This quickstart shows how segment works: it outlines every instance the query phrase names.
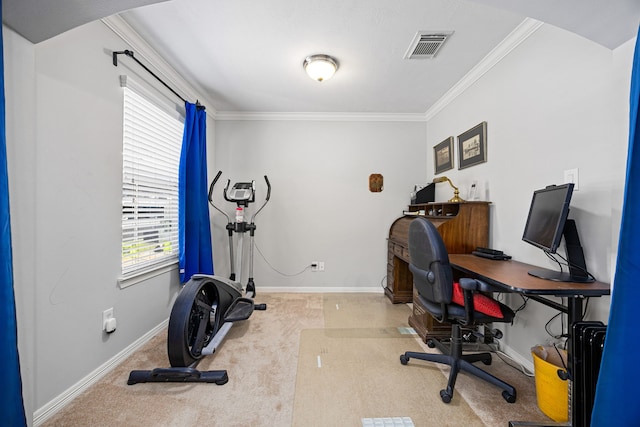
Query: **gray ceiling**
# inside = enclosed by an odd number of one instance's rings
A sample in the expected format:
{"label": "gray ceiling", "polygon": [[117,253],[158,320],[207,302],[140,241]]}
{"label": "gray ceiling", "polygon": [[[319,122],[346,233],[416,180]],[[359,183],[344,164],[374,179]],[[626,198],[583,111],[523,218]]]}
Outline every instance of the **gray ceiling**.
{"label": "gray ceiling", "polygon": [[[83,0],[3,0],[3,17],[6,24],[32,42],[37,43],[84,23],[123,11],[121,16],[161,54],[177,71],[206,91],[217,111],[291,112],[424,113],[445,93],[515,29],[525,18],[530,17],[572,31],[612,50],[635,36],[640,22],[640,0],[391,0],[325,0],[321,2],[298,0],[169,0]],[[408,60],[403,57],[417,31],[455,31],[435,59]],[[321,84],[303,75],[302,62],[305,56],[323,52],[334,56],[340,61],[340,69],[334,78]],[[114,51],[126,46],[113,46]]]}

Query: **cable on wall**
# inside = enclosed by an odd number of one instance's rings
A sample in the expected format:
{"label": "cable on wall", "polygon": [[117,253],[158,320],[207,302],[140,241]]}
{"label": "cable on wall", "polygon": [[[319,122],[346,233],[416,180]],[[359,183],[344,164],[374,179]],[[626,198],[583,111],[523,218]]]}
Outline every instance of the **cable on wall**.
{"label": "cable on wall", "polygon": [[[177,92],[165,82],[157,75],[140,61],[134,56],[134,52],[130,50],[124,50],[122,51],[116,51],[112,52],[112,61],[114,66],[118,67],[118,55],[123,54],[131,58],[150,74],[155,78],[174,94],[184,102],[189,102]],[[204,110],[205,106],[201,105],[197,100],[196,105],[199,110],[201,109]]]}

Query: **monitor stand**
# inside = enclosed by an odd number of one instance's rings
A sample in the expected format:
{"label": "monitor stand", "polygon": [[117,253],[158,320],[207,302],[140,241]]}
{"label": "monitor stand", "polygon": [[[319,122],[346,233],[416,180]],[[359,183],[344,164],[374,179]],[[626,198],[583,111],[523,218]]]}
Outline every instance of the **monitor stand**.
{"label": "monitor stand", "polygon": [[545,269],[535,269],[528,272],[530,275],[548,280],[563,282],[571,282],[586,283],[593,282],[595,279],[587,273],[586,264],[582,248],[577,231],[575,220],[571,219],[567,219],[563,230],[563,234],[565,242],[567,261],[569,265],[569,272],[562,272]]}
{"label": "monitor stand", "polygon": [[579,276],[575,276],[570,273],[566,272],[561,272],[548,269],[536,269],[528,271],[529,275],[543,279],[548,280],[560,282],[570,282],[587,283],[592,282],[595,280],[587,275],[587,277]]}

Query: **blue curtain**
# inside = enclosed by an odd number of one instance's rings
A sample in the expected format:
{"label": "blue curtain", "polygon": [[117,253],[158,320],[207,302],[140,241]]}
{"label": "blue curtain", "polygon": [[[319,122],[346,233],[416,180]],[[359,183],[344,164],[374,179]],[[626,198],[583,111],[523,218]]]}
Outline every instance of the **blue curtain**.
{"label": "blue curtain", "polygon": [[[11,233],[10,224],[9,193],[6,148],[5,116],[3,45],[2,33],[0,30],[0,257],[2,264],[0,275],[0,360],[2,364],[3,380],[0,396],[0,416],[2,420],[1,424],[20,427],[27,425],[25,415],[22,394],[22,385],[20,371],[19,356],[17,346],[17,327],[13,281]],[[0,19],[1,17],[1,0],[0,1]]]}
{"label": "blue curtain", "polygon": [[634,150],[640,146],[640,30],[636,42],[631,81],[630,108],[630,123],[625,192],[616,272],[614,281],[609,318],[602,362],[597,387],[591,425],[595,427],[615,426],[640,426],[640,407],[637,390],[640,383],[640,371],[638,367],[638,359],[640,352],[640,343],[637,323],[640,298],[640,248],[638,244],[640,237],[640,152]]}
{"label": "blue curtain", "polygon": [[182,283],[186,283],[193,274],[213,274],[213,265],[208,201],[206,154],[206,113],[204,107],[186,102],[186,117],[179,171],[179,258],[180,278]]}

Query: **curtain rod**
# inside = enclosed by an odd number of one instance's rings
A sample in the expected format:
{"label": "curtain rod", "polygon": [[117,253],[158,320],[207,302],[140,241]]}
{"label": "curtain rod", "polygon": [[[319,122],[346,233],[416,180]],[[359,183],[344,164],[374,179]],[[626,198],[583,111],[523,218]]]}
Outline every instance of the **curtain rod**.
{"label": "curtain rod", "polygon": [[[179,94],[158,76],[134,56],[134,52],[129,50],[125,50],[123,51],[116,51],[112,52],[112,57],[113,65],[118,67],[118,62],[117,55],[123,54],[130,57],[161,83],[175,95],[179,98],[184,102],[189,102]],[[202,109],[203,110],[206,108],[197,101],[196,100],[196,105],[198,110]]]}

